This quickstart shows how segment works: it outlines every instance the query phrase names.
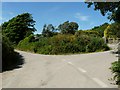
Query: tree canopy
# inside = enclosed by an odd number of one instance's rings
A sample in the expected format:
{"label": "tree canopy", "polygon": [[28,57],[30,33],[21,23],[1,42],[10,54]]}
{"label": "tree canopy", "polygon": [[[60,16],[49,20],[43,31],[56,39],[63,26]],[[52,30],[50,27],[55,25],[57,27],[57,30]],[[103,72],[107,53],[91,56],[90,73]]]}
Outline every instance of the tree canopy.
{"label": "tree canopy", "polygon": [[18,42],[31,34],[35,31],[36,31],[35,26],[34,28],[35,22],[33,19],[32,15],[28,13],[24,13],[22,14],[17,16],[13,18],[7,22],[4,22],[2,25],[2,31],[4,35],[8,37],[11,42],[15,44],[18,44]]}
{"label": "tree canopy", "polygon": [[74,34],[75,32],[76,30],[77,32],[79,25],[75,22],[71,22],[68,21],[64,22],[64,23],[59,25],[58,28],[62,34]]}
{"label": "tree canopy", "polygon": [[120,38],[120,23],[113,23],[107,28],[106,28],[108,36],[107,34],[107,37],[112,38]]}
{"label": "tree canopy", "polygon": [[101,13],[104,17],[107,13],[108,15],[108,19],[113,20],[116,22],[120,22],[120,1],[118,2],[85,2],[88,4],[88,8],[92,6],[93,4],[94,6],[94,10],[100,10]]}
{"label": "tree canopy", "polygon": [[107,23],[105,23],[99,26],[96,26],[89,31],[97,31],[99,36],[102,37],[104,36],[104,31],[107,27],[109,24]]}
{"label": "tree canopy", "polygon": [[49,37],[53,36],[55,29],[55,27],[51,24],[46,25],[46,23],[43,27],[42,34],[44,37]]}

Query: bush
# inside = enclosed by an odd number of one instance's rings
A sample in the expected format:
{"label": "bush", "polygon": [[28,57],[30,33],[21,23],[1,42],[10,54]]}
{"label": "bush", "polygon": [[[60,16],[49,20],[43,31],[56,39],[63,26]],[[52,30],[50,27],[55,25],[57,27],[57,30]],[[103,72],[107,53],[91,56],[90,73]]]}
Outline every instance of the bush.
{"label": "bush", "polygon": [[116,83],[114,84],[120,85],[120,58],[119,61],[117,61],[113,62],[111,68],[110,68],[112,72],[114,74],[113,81],[114,79]]}
{"label": "bush", "polygon": [[[17,65],[19,60],[20,60],[17,53],[13,51],[15,50],[14,49],[11,43],[8,39],[7,37],[3,36],[2,37],[2,71],[8,70],[14,68],[15,65]],[[21,62],[23,61],[19,61]],[[19,62],[19,64],[20,64],[20,63]],[[21,63],[21,64],[22,64],[23,63]]]}
{"label": "bush", "polygon": [[35,36],[31,35],[29,36],[24,39],[20,41],[17,47],[19,49],[25,51],[30,51],[34,52],[35,48],[34,44],[35,46],[34,37]]}
{"label": "bush", "polygon": [[32,36],[30,36],[21,41],[18,45],[18,48],[21,50],[30,51],[42,54],[59,54],[74,53],[89,52],[93,52],[98,51],[107,50],[109,49],[106,44],[105,45],[103,39],[89,36],[87,35],[70,35],[72,34],[67,35],[61,34],[57,34],[59,35],[56,35],[52,37],[42,37],[38,40],[40,41],[32,42],[30,42],[30,40]]}
{"label": "bush", "polygon": [[12,48],[11,44],[7,38],[3,36],[2,41],[2,68],[3,70],[7,67],[11,65],[11,64],[15,62],[13,58],[14,58],[14,53],[15,55],[13,47]]}
{"label": "bush", "polygon": [[109,50],[109,47],[105,44],[104,43],[103,39],[101,38],[91,37],[90,42],[91,43],[88,43],[87,47],[86,45],[86,52],[92,52],[99,51],[104,50],[102,51]]}

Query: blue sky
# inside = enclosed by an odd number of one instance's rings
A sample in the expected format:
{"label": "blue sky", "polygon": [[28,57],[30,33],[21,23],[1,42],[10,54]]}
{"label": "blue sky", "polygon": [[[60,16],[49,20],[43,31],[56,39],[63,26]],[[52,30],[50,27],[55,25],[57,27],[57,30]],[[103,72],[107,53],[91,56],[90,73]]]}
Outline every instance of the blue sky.
{"label": "blue sky", "polygon": [[3,2],[2,5],[2,17],[0,17],[0,20],[2,20],[2,22],[8,21],[8,20],[17,15],[20,14],[27,12],[31,14],[32,14],[33,18],[36,22],[35,28],[37,29],[37,32],[34,33],[41,33],[42,29],[44,24],[54,24],[52,25],[57,26],[62,23],[66,21],[70,21],[77,22],[79,25],[79,29],[80,29],[84,30],[89,29],[95,26],[97,26],[110,21],[107,18],[107,16],[102,16],[99,11],[94,11],[93,7],[91,8],[87,8],[87,4],[86,4],[83,2],[51,2]]}

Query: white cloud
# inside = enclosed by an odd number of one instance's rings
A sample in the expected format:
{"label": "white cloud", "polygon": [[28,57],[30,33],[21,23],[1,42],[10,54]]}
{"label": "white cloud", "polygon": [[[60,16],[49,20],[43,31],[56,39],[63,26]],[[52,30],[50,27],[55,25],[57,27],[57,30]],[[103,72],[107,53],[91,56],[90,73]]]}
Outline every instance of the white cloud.
{"label": "white cloud", "polygon": [[89,17],[90,16],[83,15],[80,13],[76,13],[75,15],[75,19],[76,18],[82,21],[88,21]]}

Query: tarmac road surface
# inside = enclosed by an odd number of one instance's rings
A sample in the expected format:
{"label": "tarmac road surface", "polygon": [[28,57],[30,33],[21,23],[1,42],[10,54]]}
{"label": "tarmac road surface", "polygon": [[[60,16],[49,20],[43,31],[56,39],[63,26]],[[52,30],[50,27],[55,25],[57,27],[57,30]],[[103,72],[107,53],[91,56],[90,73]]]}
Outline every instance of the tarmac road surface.
{"label": "tarmac road surface", "polygon": [[107,80],[110,79],[112,76],[111,72],[109,68],[111,66],[111,62],[113,62],[118,59],[117,58],[116,55],[111,53],[111,51],[100,52],[87,54],[83,54],[67,55],[47,55],[35,54],[22,51],[16,51],[19,52],[24,58],[25,62],[26,63],[22,65],[22,68],[15,69],[10,71],[3,72],[2,75],[2,80],[3,80],[2,84],[3,88],[117,88],[117,86],[109,83],[114,82],[112,81]]}

